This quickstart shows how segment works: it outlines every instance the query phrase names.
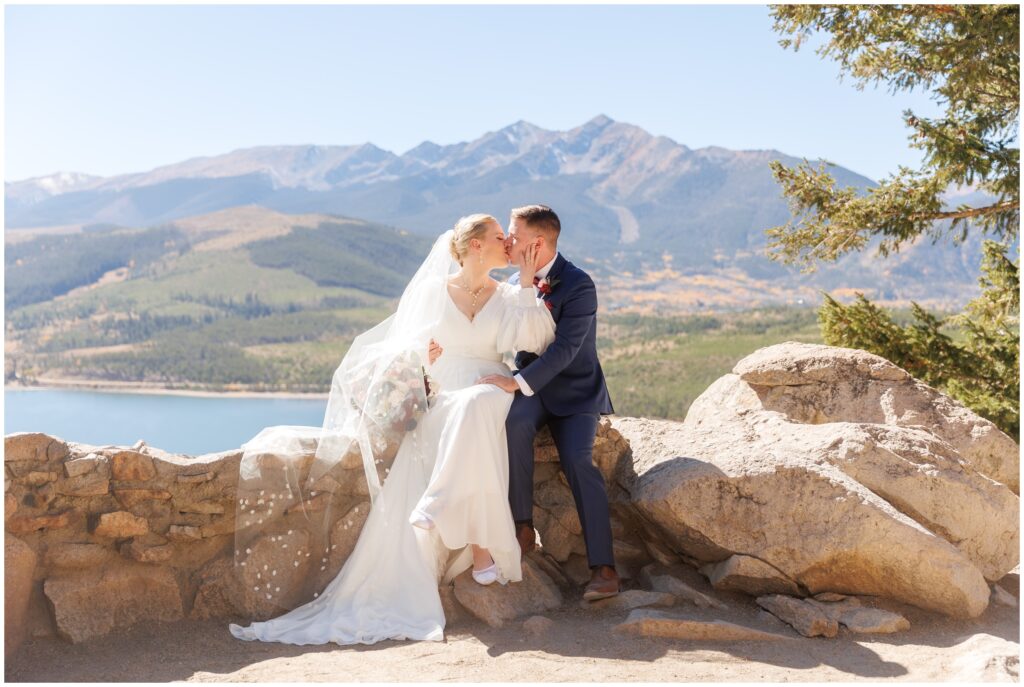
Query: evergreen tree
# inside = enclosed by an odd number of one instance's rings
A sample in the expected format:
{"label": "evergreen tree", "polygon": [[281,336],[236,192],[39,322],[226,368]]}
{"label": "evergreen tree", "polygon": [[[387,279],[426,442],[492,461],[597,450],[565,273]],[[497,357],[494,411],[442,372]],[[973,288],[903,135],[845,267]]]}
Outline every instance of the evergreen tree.
{"label": "evergreen tree", "polygon": [[[911,130],[910,145],[925,152],[919,170],[902,167],[870,189],[838,188],[825,162],[814,168],[806,161],[792,169],[772,162],[772,170],[792,208],[793,218],[785,225],[768,229],[770,257],[811,271],[817,261],[833,261],[879,238],[878,252],[883,257],[922,235],[962,242],[970,229],[999,238],[984,243],[982,294],[955,317],[940,319],[912,303],[914,322],[902,328],[885,312],[859,294],[855,303],[845,307],[827,295],[819,314],[826,343],[864,349],[888,358],[922,380],[948,393],[1019,438],[1019,263],[1006,256],[1019,233],[1019,6],[1011,5],[773,5],[774,30],[786,36],[779,44],[796,50],[816,32],[825,34],[817,54],[838,60],[843,75],[853,76],[859,89],[884,82],[892,92],[924,87],[943,108],[942,116],[929,120],[906,110],[904,118]],[[951,188],[967,186],[979,190],[988,199],[981,204],[944,207],[943,194]],[[939,330],[946,324],[961,328],[965,340],[957,343]]]}
{"label": "evergreen tree", "polygon": [[[819,315],[824,340],[831,345],[867,350],[895,362],[915,377],[943,391],[994,422],[1004,431],[1019,440],[1019,266],[1005,257],[1006,246],[986,240],[980,281],[984,291],[962,313],[948,318],[939,318],[912,303],[913,323],[899,326],[888,313],[858,294],[855,304],[843,305],[826,294]],[[956,342],[940,329],[947,325],[957,326],[964,333],[964,341]]]}

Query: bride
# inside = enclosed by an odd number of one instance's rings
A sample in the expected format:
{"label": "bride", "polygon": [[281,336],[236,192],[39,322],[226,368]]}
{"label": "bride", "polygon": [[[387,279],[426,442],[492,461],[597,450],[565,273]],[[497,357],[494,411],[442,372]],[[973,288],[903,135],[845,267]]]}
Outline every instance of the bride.
{"label": "bride", "polygon": [[[334,375],[323,428],[270,426],[244,445],[239,474],[235,553],[236,572],[252,588],[263,612],[296,606],[286,613],[248,626],[228,625],[236,638],[297,644],[369,644],[388,639],[442,640],[445,620],[437,587],[472,566],[472,578],[480,585],[521,581],[521,557],[508,500],[508,465],[505,419],[514,396],[494,385],[477,382],[488,375],[512,376],[502,355],[521,349],[540,353],[554,340],[555,322],[531,285],[537,266],[534,250],[528,248],[519,264],[523,287],[495,281],[488,273],[510,263],[507,238],[495,217],[478,214],[461,218],[453,229],[442,234],[404,292],[396,313],[355,340]],[[339,525],[346,530],[353,521],[340,522],[330,508],[349,480],[338,477],[361,462],[372,504],[354,548],[337,575],[319,592],[316,573],[298,574],[317,565],[314,551],[326,568]],[[294,569],[273,567],[290,544],[295,552]],[[387,445],[399,444],[390,468],[386,467]],[[268,547],[278,547],[275,558],[268,558]]]}

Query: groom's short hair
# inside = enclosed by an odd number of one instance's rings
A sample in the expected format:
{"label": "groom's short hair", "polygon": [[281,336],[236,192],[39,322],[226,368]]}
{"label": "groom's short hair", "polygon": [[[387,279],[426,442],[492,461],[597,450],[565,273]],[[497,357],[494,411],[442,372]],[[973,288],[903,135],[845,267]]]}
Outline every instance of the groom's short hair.
{"label": "groom's short hair", "polygon": [[556,243],[560,232],[560,221],[557,215],[549,206],[537,204],[516,208],[511,211],[511,219],[519,219],[542,234],[552,243]]}

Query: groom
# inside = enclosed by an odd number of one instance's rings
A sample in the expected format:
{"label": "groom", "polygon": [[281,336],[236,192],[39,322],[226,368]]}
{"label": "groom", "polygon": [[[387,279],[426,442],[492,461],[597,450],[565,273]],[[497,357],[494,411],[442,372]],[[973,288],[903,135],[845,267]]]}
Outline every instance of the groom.
{"label": "groom", "polygon": [[[531,205],[512,210],[506,247],[512,261],[519,264],[528,245],[535,245],[538,267],[534,281],[539,297],[545,300],[556,324],[555,341],[540,355],[520,351],[515,356],[517,371],[512,379],[500,378],[490,381],[515,395],[506,423],[510,465],[510,503],[518,540],[524,554],[533,549],[536,540],[532,521],[533,505],[534,439],[541,426],[549,426],[563,471],[572,490],[582,528],[592,576],[582,598],[591,600],[613,596],[619,592],[619,579],[614,566],[608,499],[602,474],[591,460],[600,415],[614,413],[596,350],[597,289],[588,274],[565,259],[556,251],[561,224],[555,212],[545,205]],[[509,283],[518,283],[519,273],[512,276]]]}

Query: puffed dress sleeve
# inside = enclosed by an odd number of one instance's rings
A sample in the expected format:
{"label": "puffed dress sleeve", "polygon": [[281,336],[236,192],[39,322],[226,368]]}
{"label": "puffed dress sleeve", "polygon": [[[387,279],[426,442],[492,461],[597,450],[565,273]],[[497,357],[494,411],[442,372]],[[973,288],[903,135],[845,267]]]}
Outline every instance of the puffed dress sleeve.
{"label": "puffed dress sleeve", "polygon": [[539,355],[555,340],[555,323],[549,310],[542,299],[537,296],[534,287],[501,283],[500,288],[504,307],[497,340],[497,351],[502,354],[526,351]]}

